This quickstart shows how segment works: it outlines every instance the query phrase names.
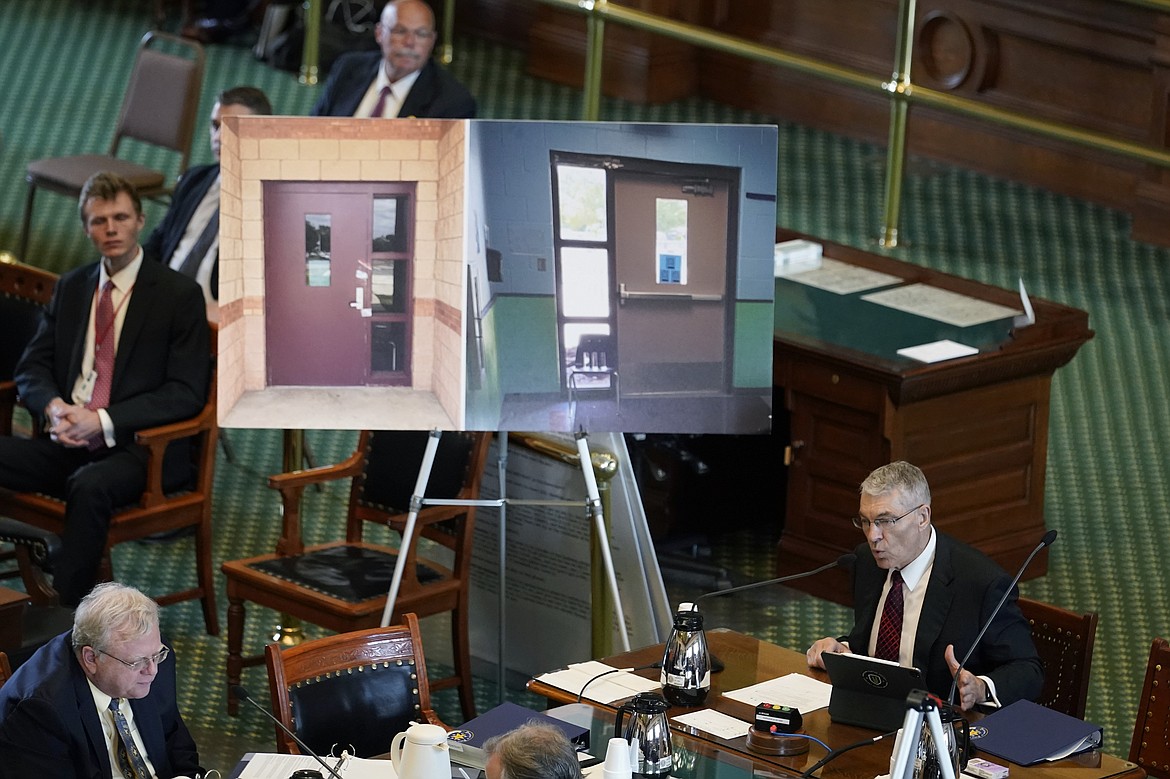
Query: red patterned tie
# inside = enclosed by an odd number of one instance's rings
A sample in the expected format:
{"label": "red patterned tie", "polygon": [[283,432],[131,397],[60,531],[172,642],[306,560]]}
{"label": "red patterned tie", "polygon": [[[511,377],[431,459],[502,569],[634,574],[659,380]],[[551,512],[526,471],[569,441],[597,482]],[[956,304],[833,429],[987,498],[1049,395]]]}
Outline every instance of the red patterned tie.
{"label": "red patterned tie", "polygon": [[875,646],[875,658],[887,660],[898,662],[899,658],[899,651],[903,620],[903,579],[899,570],[894,570],[891,575],[891,584],[883,610],[877,640]]}
{"label": "red patterned tie", "polygon": [[370,117],[382,117],[386,102],[391,92],[391,86],[384,86],[381,90],[377,101],[371,113]]}
{"label": "red patterned tie", "polygon": [[[86,404],[86,408],[93,410],[107,408],[109,401],[116,350],[114,321],[115,315],[112,299],[113,282],[108,280],[101,290],[95,317],[94,362],[93,368],[96,373],[96,377],[91,398]],[[89,441],[88,448],[94,450],[101,448],[105,445],[104,436],[100,434]]]}

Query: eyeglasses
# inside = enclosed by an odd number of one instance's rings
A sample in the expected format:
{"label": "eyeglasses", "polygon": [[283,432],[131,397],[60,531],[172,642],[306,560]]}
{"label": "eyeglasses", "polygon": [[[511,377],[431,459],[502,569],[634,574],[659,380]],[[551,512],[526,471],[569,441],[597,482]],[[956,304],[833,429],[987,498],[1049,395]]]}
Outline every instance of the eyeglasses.
{"label": "eyeglasses", "polygon": [[126,661],[99,648],[93,647],[94,651],[118,661],[128,668],[137,672],[142,670],[152,663],[157,666],[167,659],[170,653],[170,647],[163,646],[158,652],[152,655],[139,658],[133,661]]}
{"label": "eyeglasses", "polygon": [[874,520],[870,520],[857,516],[851,518],[852,524],[856,527],[868,533],[871,526],[875,526],[880,530],[884,531],[890,528],[901,519],[924,507],[926,504],[920,504],[895,518],[879,518]]}
{"label": "eyeglasses", "polygon": [[421,28],[411,29],[399,26],[396,26],[390,29],[390,36],[394,38],[401,39],[405,38],[410,35],[421,41],[429,40],[435,36],[435,31],[428,28]]}

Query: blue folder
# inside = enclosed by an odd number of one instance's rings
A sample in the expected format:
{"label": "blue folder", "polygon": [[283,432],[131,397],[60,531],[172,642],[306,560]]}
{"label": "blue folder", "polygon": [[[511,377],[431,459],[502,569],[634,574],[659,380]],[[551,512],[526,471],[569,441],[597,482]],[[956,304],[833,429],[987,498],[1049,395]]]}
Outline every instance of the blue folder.
{"label": "blue folder", "polygon": [[1103,739],[1103,727],[1039,705],[1030,701],[1021,700],[1000,709],[973,724],[971,728],[972,743],[979,750],[1023,766],[1056,759],[1100,747]]}

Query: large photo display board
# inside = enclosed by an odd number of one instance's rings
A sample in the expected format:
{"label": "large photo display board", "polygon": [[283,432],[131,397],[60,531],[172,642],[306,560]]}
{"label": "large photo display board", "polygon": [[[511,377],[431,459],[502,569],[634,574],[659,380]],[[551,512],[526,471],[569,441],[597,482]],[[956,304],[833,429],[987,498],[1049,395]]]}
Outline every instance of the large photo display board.
{"label": "large photo display board", "polygon": [[394,120],[246,116],[226,120],[222,149],[219,412],[223,427],[529,430],[568,432],[766,433],[770,430],[776,128],[768,126],[449,120]]}

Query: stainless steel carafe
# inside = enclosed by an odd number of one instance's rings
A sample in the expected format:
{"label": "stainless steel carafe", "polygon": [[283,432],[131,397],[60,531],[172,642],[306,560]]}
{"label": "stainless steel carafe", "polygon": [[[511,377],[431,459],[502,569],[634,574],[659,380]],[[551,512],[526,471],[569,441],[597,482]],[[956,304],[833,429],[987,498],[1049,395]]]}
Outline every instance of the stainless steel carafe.
{"label": "stainless steel carafe", "polygon": [[636,695],[626,704],[618,708],[615,721],[615,736],[623,738],[630,743],[630,765],[633,773],[650,776],[667,775],[673,766],[670,729],[666,714],[669,704],[656,693],[643,692]]}
{"label": "stainless steel carafe", "polygon": [[660,677],[664,698],[673,705],[692,707],[702,705],[710,689],[711,661],[703,627],[703,618],[694,603],[680,603],[674,618],[673,630],[666,644]]}

